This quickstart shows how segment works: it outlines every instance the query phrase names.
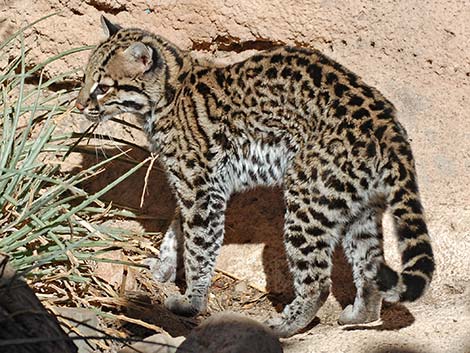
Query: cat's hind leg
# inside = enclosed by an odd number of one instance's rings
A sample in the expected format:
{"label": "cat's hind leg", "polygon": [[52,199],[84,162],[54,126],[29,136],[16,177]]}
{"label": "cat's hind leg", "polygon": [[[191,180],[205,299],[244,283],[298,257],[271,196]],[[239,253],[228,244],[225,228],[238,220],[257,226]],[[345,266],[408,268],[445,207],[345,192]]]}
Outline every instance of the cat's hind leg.
{"label": "cat's hind leg", "polygon": [[[343,205],[334,205],[334,199],[329,200],[327,192],[318,190],[313,179],[316,175],[307,175],[311,173],[304,168],[299,167],[289,172],[284,183],[285,190],[284,192],[286,207],[284,231],[284,241],[288,263],[294,279],[295,299],[285,307],[280,317],[272,319],[266,322],[279,337],[289,337],[307,326],[315,317],[318,310],[324,303],[328,297],[331,283],[332,254],[336,245],[340,226],[337,222],[338,214],[342,212]],[[317,173],[312,170],[313,174]]]}
{"label": "cat's hind leg", "polygon": [[378,320],[380,316],[382,297],[375,283],[377,269],[384,260],[383,252],[382,219],[382,210],[372,207],[364,210],[345,227],[345,235],[343,239],[343,245],[345,254],[352,266],[353,277],[356,288],[356,295],[354,304],[347,306],[342,312],[338,321],[341,324],[362,324],[372,322]]}

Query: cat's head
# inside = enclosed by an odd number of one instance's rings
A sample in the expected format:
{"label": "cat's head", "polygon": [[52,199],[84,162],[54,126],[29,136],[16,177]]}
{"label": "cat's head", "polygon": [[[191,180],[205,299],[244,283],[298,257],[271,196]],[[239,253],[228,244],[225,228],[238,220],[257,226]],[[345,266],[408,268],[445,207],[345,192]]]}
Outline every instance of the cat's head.
{"label": "cat's head", "polygon": [[181,79],[180,72],[184,64],[184,54],[175,45],[160,37],[139,29],[125,29],[113,23],[102,15],[101,22],[107,39],[96,47],[91,56],[86,68],[82,87],[76,101],[75,105],[90,121],[102,122],[118,114],[126,112],[142,115],[150,113],[154,110],[169,104],[173,100],[178,83]]}

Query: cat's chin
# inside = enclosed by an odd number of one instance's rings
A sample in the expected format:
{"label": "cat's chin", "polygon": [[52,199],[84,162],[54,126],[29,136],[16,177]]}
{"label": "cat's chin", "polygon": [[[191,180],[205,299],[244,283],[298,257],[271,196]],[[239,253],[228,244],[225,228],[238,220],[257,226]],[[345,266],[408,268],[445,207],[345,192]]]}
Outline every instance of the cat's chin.
{"label": "cat's chin", "polygon": [[111,119],[112,117],[112,115],[100,115],[84,114],[86,118],[86,119],[95,124],[100,124],[105,122]]}

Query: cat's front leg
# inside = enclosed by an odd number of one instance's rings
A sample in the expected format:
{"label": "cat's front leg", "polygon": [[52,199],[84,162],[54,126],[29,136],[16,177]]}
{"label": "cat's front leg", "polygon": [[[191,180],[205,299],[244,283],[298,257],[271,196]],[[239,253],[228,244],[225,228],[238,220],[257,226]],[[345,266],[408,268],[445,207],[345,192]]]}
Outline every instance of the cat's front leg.
{"label": "cat's front leg", "polygon": [[164,236],[164,237],[160,246],[160,253],[158,258],[147,258],[144,263],[148,266],[153,278],[158,282],[175,282],[178,270],[182,267],[183,245],[184,240],[183,237],[181,221],[181,216],[179,208],[176,209],[175,215],[171,224]]}
{"label": "cat's front leg", "polygon": [[216,259],[223,241],[225,212],[227,200],[223,193],[215,191],[210,186],[199,188],[192,200],[187,197],[181,204],[181,220],[184,239],[184,264],[187,287],[185,294],[169,297],[165,303],[168,309],[177,314],[185,316],[193,316],[204,311],[207,305],[207,296],[215,266]]}

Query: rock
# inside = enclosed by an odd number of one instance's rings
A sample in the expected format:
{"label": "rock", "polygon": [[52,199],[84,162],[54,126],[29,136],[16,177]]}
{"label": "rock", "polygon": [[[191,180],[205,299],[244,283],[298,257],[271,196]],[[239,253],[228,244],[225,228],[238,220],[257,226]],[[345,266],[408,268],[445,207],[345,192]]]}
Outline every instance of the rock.
{"label": "rock", "polygon": [[156,334],[149,337],[144,340],[144,341],[133,344],[118,351],[118,353],[133,353],[137,352],[146,353],[175,353],[179,345],[183,342],[184,338],[183,336],[176,337],[172,337],[166,334]]}
{"label": "rock", "polygon": [[282,353],[283,349],[279,341],[267,327],[256,321],[239,314],[226,312],[215,314],[193,330],[181,345],[176,352],[179,353]]}
{"label": "rock", "polygon": [[[64,332],[55,317],[47,311],[33,292],[21,277],[16,277],[16,273],[8,263],[8,257],[0,253],[0,352],[17,353],[77,353],[77,348]],[[17,342],[7,345],[9,340]]]}
{"label": "rock", "polygon": [[[88,309],[83,308],[54,307],[50,309],[57,315],[60,315],[62,319],[68,322],[69,325],[74,328],[69,334],[70,337],[77,337],[77,333],[81,336],[98,336],[101,334],[96,329],[98,328],[99,324],[98,318],[94,312]],[[77,339],[79,340],[73,340],[78,349],[78,353],[95,353],[98,349],[98,345],[89,340]]]}

